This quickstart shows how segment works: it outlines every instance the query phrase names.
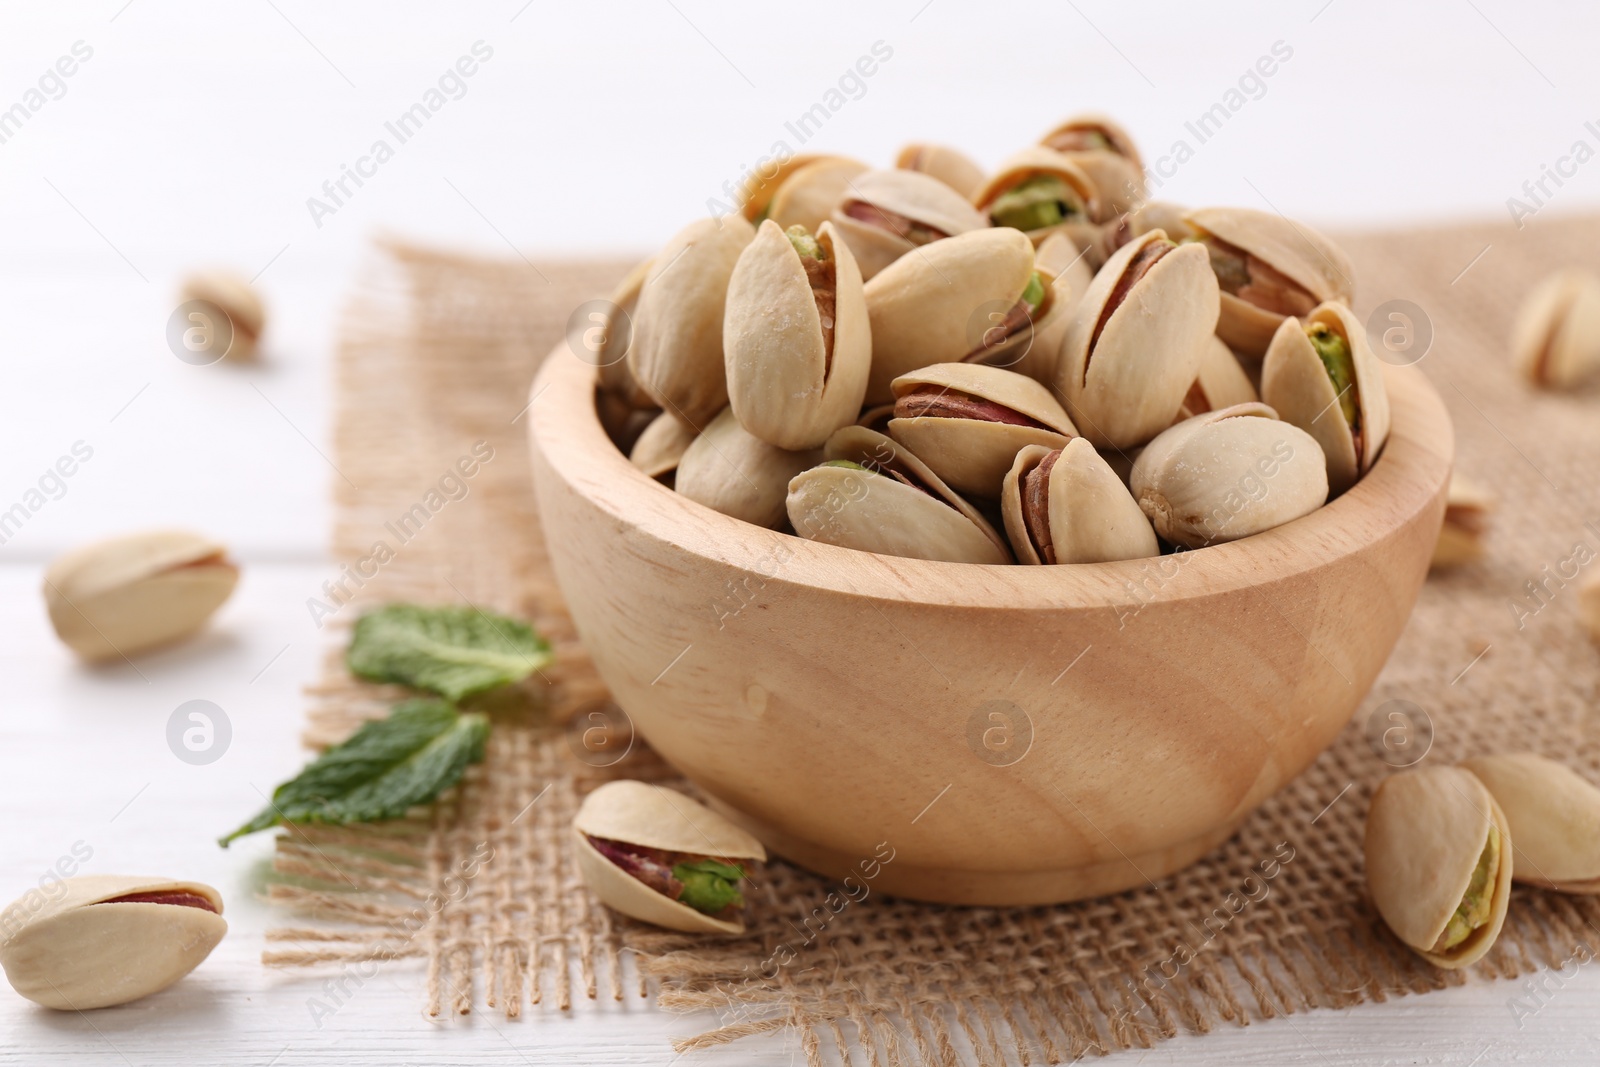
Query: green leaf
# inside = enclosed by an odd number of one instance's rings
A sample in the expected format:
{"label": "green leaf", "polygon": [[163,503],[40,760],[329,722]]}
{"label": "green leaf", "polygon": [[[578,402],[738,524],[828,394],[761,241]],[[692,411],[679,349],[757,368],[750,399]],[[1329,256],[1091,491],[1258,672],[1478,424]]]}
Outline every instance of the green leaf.
{"label": "green leaf", "polygon": [[672,870],[673,876],[685,886],[679,901],[701,912],[712,915],[718,914],[731,904],[743,906],[744,901],[738,885],[745,873],[741,867],[709,859],[675,865]]}
{"label": "green leaf", "polygon": [[236,830],[218,840],[223,847],[239,837],[288,823],[349,824],[400,818],[412,807],[433,801],[439,794],[459,781],[468,764],[482,761],[489,728],[487,717],[478,713],[461,714],[446,701],[426,697],[395,705],[388,718],[365,723],[350,739],[325,751],[294,778],[276,787],[270,805]]}
{"label": "green leaf", "polygon": [[454,701],[521,680],[552,662],[550,647],[528,624],[471,607],[426,607],[408,604],[393,604],[364,615],[357,621],[346,661],[352,673],[371,681],[396,682],[435,692]]}

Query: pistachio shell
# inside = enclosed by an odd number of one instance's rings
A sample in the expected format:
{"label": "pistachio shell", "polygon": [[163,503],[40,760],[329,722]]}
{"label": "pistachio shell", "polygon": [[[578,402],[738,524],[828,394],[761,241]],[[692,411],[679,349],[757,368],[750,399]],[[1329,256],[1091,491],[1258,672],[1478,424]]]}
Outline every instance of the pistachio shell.
{"label": "pistachio shell", "polygon": [[1261,400],[1249,377],[1229,348],[1213,335],[1208,341],[1199,372],[1180,409],[1177,422],[1210,411],[1255,402]]}
{"label": "pistachio shell", "polygon": [[[1152,557],[1160,554],[1160,547],[1150,523],[1112,467],[1082,437],[1074,437],[1063,447],[1048,476],[1046,505],[1053,563],[1088,563]],[[1029,565],[1044,562],[1029,530],[1025,516],[1024,479],[1052,452],[1048,447],[1030,445],[1020,450],[1003,482],[1002,511],[1008,536],[1018,560]]]}
{"label": "pistachio shell", "polygon": [[1126,291],[1126,297],[1106,316],[1107,309],[1134,260],[1150,246],[1167,240],[1163,231],[1153,231],[1130,242],[1111,257],[1074,308],[1060,352],[1055,387],[1075,425],[1093,444],[1121,449],[1142,444],[1171,424],[1199,371],[1217,318],[1217,286],[1204,248],[1194,245],[1177,246],[1164,254]]}
{"label": "pistachio shell", "polygon": [[1576,386],[1600,372],[1600,276],[1591,271],[1574,269],[1557,272],[1539,284],[1521,305],[1512,333],[1512,350],[1515,368],[1534,385],[1561,390]]}
{"label": "pistachio shell", "polygon": [[1600,573],[1588,575],[1580,586],[1578,599],[1580,615],[1592,639],[1600,643]]}
{"label": "pistachio shell", "polygon": [[174,641],[197,631],[229,596],[238,580],[238,567],[227,559],[225,546],[196,534],[177,530],[160,530],[122,536],[80,547],[58,558],[45,573],[44,593],[51,621],[60,639],[86,660],[119,658]]}
{"label": "pistachio shell", "polygon": [[1031,378],[1000,368],[964,363],[936,364],[895,379],[891,387],[897,399],[923,386],[936,386],[945,391],[991,402],[1043,424],[1049,429],[968,418],[925,415],[893,418],[888,425],[889,435],[923,462],[956,491],[992,499],[999,497],[1003,481],[1018,451],[1029,445],[1043,445],[1053,449],[1064,447],[1077,433],[1069,417],[1049,391]]}
{"label": "pistachio shell", "polygon": [[[963,563],[1000,564],[1012,562],[1003,540],[981,514],[940,480],[923,462],[889,438],[861,426],[840,428],[830,439],[823,455],[830,460],[847,460],[868,469],[821,465],[798,475],[790,482],[787,506],[791,523],[799,535],[833,545],[888,555]],[[929,489],[928,493],[895,479],[896,472]]]}
{"label": "pistachio shell", "polygon": [[[621,399],[627,407],[639,410],[652,410],[658,406],[634,377],[625,349],[619,353],[611,347],[618,342],[613,322],[607,321],[603,339],[596,355],[598,381],[602,388]],[[636,313],[639,294],[654,260],[646,259],[634,267],[610,295],[609,300],[630,321],[626,342],[631,348],[632,340],[631,322]]]}
{"label": "pistachio shell", "polygon": [[634,323],[633,343],[628,356],[636,380],[668,413],[699,429],[728,403],[722,343],[725,300],[729,277],[741,252],[754,238],[754,228],[740,216],[699,219],[679,232],[657,256],[643,283]]}
{"label": "pistachio shell", "polygon": [[1076,304],[1092,283],[1094,275],[1087,253],[1080,252],[1071,237],[1064,232],[1058,232],[1046,238],[1036,249],[1035,264],[1040,273],[1054,278],[1050,291],[1051,311],[1034,323],[1032,341],[1019,356],[1010,356],[1005,366],[1049,386],[1054,385],[1060,351]]}
{"label": "pistachio shell", "polygon": [[[1088,114],[1073,117],[1059,124],[1041,139],[1041,143],[1064,154],[1085,172],[1100,192],[1100,207],[1095,221],[1105,222],[1131,209],[1144,199],[1146,192],[1142,160],[1133,140],[1120,125],[1102,115]],[[1079,131],[1098,132],[1110,142],[1110,149],[1088,149],[1071,146],[1072,134]]]}
{"label": "pistachio shell", "polygon": [[1132,209],[1128,215],[1129,236],[1134,237],[1143,235],[1157,229],[1163,230],[1172,240],[1179,241],[1195,236],[1195,232],[1186,220],[1189,208],[1173,203],[1161,201],[1147,201]]}
{"label": "pistachio shell", "polygon": [[1474,757],[1459,764],[1481,780],[1503,812],[1515,844],[1513,874],[1516,881],[1572,893],[1600,894],[1600,790],[1562,763],[1530,753]]}
{"label": "pistachio shell", "polygon": [[592,837],[666,851],[731,860],[748,859],[766,861],[766,850],[756,838],[698,802],[673,790],[632,780],[617,780],[598,787],[586,797],[573,820],[578,865],[587,885],[603,903],[625,915],[679,931],[737,934],[744,930],[743,922],[714,918],[649,887],[611,862],[588,841]]}
{"label": "pistachio shell", "polygon": [[674,473],[684,453],[696,437],[694,430],[678,420],[663,414],[653,419],[639,436],[629,455],[630,462],[652,478],[663,479]]}
{"label": "pistachio shell", "polygon": [[1457,472],[1453,472],[1448,486],[1445,514],[1431,564],[1435,568],[1456,566],[1476,561],[1484,556],[1484,537],[1495,503],[1493,495]]}
{"label": "pistachio shell", "polygon": [[[1505,816],[1483,783],[1469,771],[1452,767],[1428,767],[1395,774],[1384,780],[1373,795],[1366,823],[1365,852],[1368,885],[1375,908],[1396,936],[1429,962],[1446,969],[1462,968],[1482,957],[1496,940],[1505,918],[1510,894],[1514,837]],[[1493,824],[1500,836],[1500,859],[1491,883],[1489,919],[1453,949],[1437,953],[1434,948],[1463,899]]]}
{"label": "pistachio shell", "polygon": [[211,269],[188,276],[183,285],[181,295],[182,301],[203,300],[214,305],[227,315],[233,335],[223,355],[232,360],[250,360],[256,356],[259,339],[265,327],[265,308],[261,298],[249,280],[240,275],[226,269]]}
{"label": "pistachio shell", "polygon": [[1053,276],[1059,282],[1069,284],[1074,300],[1085,292],[1093,280],[1095,271],[1089,266],[1086,254],[1080,250],[1070,236],[1061,231],[1050,235],[1037,246],[1035,254],[1036,268]]}
{"label": "pistachio shell", "polygon": [[1047,176],[1059,178],[1081,201],[1081,212],[1055,225],[1027,231],[1028,238],[1037,246],[1054,233],[1063,232],[1076,238],[1094,231],[1092,227],[1098,208],[1098,191],[1089,176],[1065,155],[1045,147],[1031,147],[1014,154],[972,196],[973,203],[992,225],[1001,225],[988,213],[998,198],[1022,183],[1036,177]]}
{"label": "pistachio shell", "polygon": [[968,199],[984,183],[985,177],[982,168],[968,156],[956,149],[936,144],[914,143],[905,146],[897,156],[895,164],[897,168],[926,174],[943,182],[963,197]]}
{"label": "pistachio shell", "polygon": [[771,444],[790,450],[820,448],[832,431],[854,420],[860,409],[871,364],[871,342],[862,281],[851,251],[842,241],[835,241],[832,223],[825,223],[815,238],[834,266],[833,351],[827,351],[817,298],[802,262],[785,232],[769,218],[739,259],[729,283],[723,345],[731,409],[747,431]]}
{"label": "pistachio shell", "polygon": [[[1309,227],[1273,213],[1241,208],[1212,208],[1190,211],[1185,220],[1199,235],[1211,235],[1259,259],[1303,288],[1314,304],[1335,300],[1349,305],[1353,300],[1353,268],[1344,252],[1335,243]],[[1235,351],[1250,358],[1264,353],[1284,316],[1223,291],[1217,333]]]}
{"label": "pistachio shell", "polygon": [[[220,893],[201,883],[151,877],[96,875],[66,879],[55,899],[40,902],[35,894],[23,896],[0,914],[0,963],[15,991],[33,1002],[58,1010],[86,1010],[125,1003],[169,987],[205,959],[227,931]],[[179,893],[202,897],[213,909],[179,903],[109,901],[134,894]]]}
{"label": "pistachio shell", "polygon": [[[740,190],[738,199],[742,216],[753,224],[770,217],[784,227],[798,223],[813,232],[848,186],[848,182],[869,169],[866,165],[846,157],[828,154],[800,153],[759,165],[750,172]],[[780,213],[804,211],[803,204],[816,204],[820,211],[812,218],[783,219]]]}
{"label": "pistachio shell", "polygon": [[1270,529],[1314,511],[1326,501],[1328,491],[1324,458],[1314,439],[1295,426],[1278,420],[1271,408],[1257,402],[1195,416],[1168,429],[1148,444],[1132,467],[1129,488],[1160,536],[1187,549],[1234,540]]}
{"label": "pistachio shell", "polygon": [[1001,228],[980,230],[932,243],[901,259],[865,284],[865,293],[873,350],[872,364],[865,399],[869,406],[892,400],[891,381],[900,375],[934,363],[959,362],[981,344],[989,313],[1012,307],[1020,298],[1034,269],[1034,247],[1018,230]]}
{"label": "pistachio shell", "polygon": [[870,171],[852,182],[830,217],[838,234],[850,245],[865,280],[869,280],[899,258],[921,246],[885,228],[849,215],[846,209],[854,202],[879,210],[885,218],[898,215],[949,237],[988,227],[988,222],[962,196],[934,177],[908,170]]}
{"label": "pistachio shell", "polygon": [[[1304,324],[1292,316],[1283,320],[1262,362],[1262,398],[1280,417],[1313,435],[1327,457],[1329,486],[1334,495],[1346,490],[1373,465],[1391,429],[1390,407],[1381,364],[1371,349],[1363,325],[1347,307],[1338,303],[1323,303],[1308,315]],[[1345,339],[1352,353],[1355,399],[1362,431],[1359,455],[1351,426],[1344,417],[1339,397],[1326,368],[1307,336],[1307,330],[1320,323]]]}
{"label": "pistachio shell", "polygon": [[753,436],[741,426],[731,409],[725,409],[697,436],[680,457],[674,487],[679,493],[718,512],[764,527],[776,527],[783,519],[786,488],[791,477],[815,463],[815,452],[794,452],[780,449]]}
{"label": "pistachio shell", "polygon": [[834,208],[850,191],[852,183],[871,169],[864,164],[842,157],[824,157],[794,172],[772,197],[766,209],[766,216],[785,229],[794,225],[802,225],[813,235],[829,217]]}

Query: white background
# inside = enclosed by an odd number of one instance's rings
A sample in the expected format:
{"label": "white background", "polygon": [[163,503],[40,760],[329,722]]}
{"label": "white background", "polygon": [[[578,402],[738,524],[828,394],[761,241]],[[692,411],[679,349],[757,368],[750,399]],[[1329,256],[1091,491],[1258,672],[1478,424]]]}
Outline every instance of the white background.
{"label": "white background", "polygon": [[[338,309],[373,234],[394,233],[492,254],[537,257],[648,252],[779,140],[802,147],[787,129],[880,40],[893,53],[805,146],[885,162],[909,138],[956,143],[990,166],[1072,110],[1109,110],[1132,130],[1152,163],[1182,137],[1196,152],[1159,190],[1169,200],[1266,206],[1334,227],[1487,217],[1514,231],[1506,201],[1581,140],[1600,148],[1599,13],[1590,6],[1477,1],[1407,4],[1339,0],[1265,4],[961,3],[954,0],[750,5],[668,0],[607,4],[328,5],[289,0],[8,5],[0,15],[0,111],[13,105],[79,40],[94,54],[0,150],[0,510],[15,502],[79,439],[95,455],[0,551],[0,663],[9,682],[0,720],[0,899],[19,895],[78,840],[95,849],[86,871],[152,870],[213,881],[227,894],[235,931],[201,972],[162,997],[88,1018],[48,1015],[0,989],[0,1063],[339,1062],[446,1062],[482,1054],[497,1062],[669,1063],[664,1037],[703,1028],[638,1010],[565,1020],[428,1024],[419,1017],[415,974],[395,965],[319,1031],[304,1006],[314,988],[257,966],[266,914],[253,899],[269,848],[263,839],[221,853],[209,842],[298,764],[299,686],[313,677],[320,646],[302,605],[326,573],[330,359]],[[1128,1062],[1593,1062],[1600,980],[1583,973],[1519,1030],[1507,1006],[1516,987],[1484,985],[1345,1013],[1323,1012],[1128,1055]],[[68,545],[102,534],[156,524],[194,525],[231,543],[248,568],[241,590],[203,640],[126,666],[87,671],[52,640],[37,592],[39,566]],[[209,262],[257,275],[273,316],[261,366],[194,368],[173,358],[163,337],[182,271]],[[305,202],[356,160],[478,40],[494,51],[455,98],[319,228]],[[183,766],[165,749],[165,720],[179,702],[198,697],[219,702],[234,723],[231,752],[211,767]],[[1280,40],[1293,54],[1204,145],[1186,129]],[[1548,198],[1548,213],[1591,211],[1600,200],[1600,164],[1587,163]],[[789,1062],[794,1046],[777,1040],[705,1058],[708,1062]]]}

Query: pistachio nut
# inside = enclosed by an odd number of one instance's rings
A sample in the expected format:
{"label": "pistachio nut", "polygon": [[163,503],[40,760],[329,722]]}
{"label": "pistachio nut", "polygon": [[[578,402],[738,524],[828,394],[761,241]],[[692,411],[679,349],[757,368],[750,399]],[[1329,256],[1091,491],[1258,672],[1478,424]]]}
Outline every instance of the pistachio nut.
{"label": "pistachio nut", "polygon": [[641,921],[683,932],[737,934],[744,931],[744,898],[739,884],[748,877],[751,861],[764,862],[767,854],[760,841],[722,816],[678,791],[633,780],[616,780],[598,787],[585,798],[573,820],[577,865],[588,888],[608,907]]}
{"label": "pistachio nut", "polygon": [[679,459],[674,486],[677,492],[716,511],[763,527],[776,527],[783,521],[787,486],[793,476],[816,462],[816,451],[793,452],[780,449],[748,433],[729,408],[723,411],[692,441]]}
{"label": "pistachio nut", "polygon": [[1446,506],[1442,525],[1431,563],[1432,568],[1444,568],[1474,562],[1484,556],[1484,539],[1495,504],[1493,495],[1458,473],[1452,473],[1447,491]]}
{"label": "pistachio nut", "polygon": [[1600,276],[1589,270],[1563,270],[1542,281],[1522,303],[1512,331],[1512,351],[1515,368],[1534,385],[1555,389],[1571,388],[1592,378],[1600,369]]}
{"label": "pistachio nut", "polygon": [[871,406],[892,401],[892,379],[930,364],[1013,358],[1021,344],[1033,344],[1033,316],[1050,314],[1055,294],[1036,267],[1033,246],[1019,230],[997,227],[964,234],[927,245],[917,255],[903,257],[865,284],[865,292],[873,352],[865,402]]}
{"label": "pistachio nut", "polygon": [[1201,368],[1218,316],[1218,288],[1201,247],[1174,244],[1158,229],[1131,241],[1108,260],[1073,310],[1059,356],[1055,389],[1080,432],[1096,446],[1123,449],[1142,444],[1170,425]]}
{"label": "pistachio nut", "polygon": [[1513,867],[1513,836],[1504,813],[1482,781],[1463,768],[1435,766],[1397,773],[1382,781],[1371,799],[1365,830],[1365,857],[1368,886],[1374,906],[1396,936],[1429,962],[1446,969],[1462,968],[1483,957],[1498,936],[1507,912]]}
{"label": "pistachio nut", "polygon": [[912,453],[888,437],[863,427],[849,426],[836,431],[824,449],[825,463],[797,475],[790,483],[786,507],[793,529],[802,537],[847,548],[895,556],[966,563],[1003,564],[1012,562],[1004,541],[984,517]]}
{"label": "pistachio nut", "polygon": [[1092,218],[1097,210],[1097,190],[1091,179],[1066,156],[1045,147],[1033,147],[1014,154],[971,198],[992,225],[1021,229],[1036,246],[1053,233],[1064,232],[1081,247],[1098,238],[1099,228]]}
{"label": "pistachio nut", "polygon": [[1271,407],[1255,402],[1198,415],[1170,427],[1149,443],[1131,467],[1130,490],[1159,535],[1171,543],[1190,549],[1235,540],[1267,530],[1312,512],[1327,500],[1328,486],[1324,458],[1315,440],[1297,427],[1277,419]]}
{"label": "pistachio nut", "polygon": [[636,381],[665,411],[699,429],[728,403],[722,342],[727,284],[741,252],[754,239],[754,228],[740,216],[698,219],[677,234],[655,259],[643,282],[635,316],[632,344],[627,357]]}
{"label": "pistachio nut", "polygon": [[985,181],[983,169],[963,152],[947,146],[922,143],[913,143],[905,146],[896,157],[895,168],[923,173],[940,180],[965,198],[970,198]]}
{"label": "pistachio nut", "polygon": [[1580,586],[1578,600],[1580,615],[1592,639],[1600,643],[1600,571],[1586,577]]}
{"label": "pistachio nut", "polygon": [[1098,266],[1131,240],[1158,229],[1163,230],[1170,239],[1181,242],[1193,238],[1196,233],[1185,220],[1189,209],[1169,202],[1147,201],[1136,206],[1101,225],[1096,245],[1092,246],[1089,258]]}
{"label": "pistachio nut", "polygon": [[918,172],[906,170],[882,170],[865,173],[852,182],[829,216],[837,233],[851,246],[864,280],[868,280],[911,250],[945,238],[987,227],[987,221],[967,200],[938,179]]}
{"label": "pistachio nut", "polygon": [[46,571],[43,590],[51,622],[61,641],[90,661],[124,657],[182,638],[199,629],[228,598],[237,582],[239,568],[226,558],[226,547],[197,534],[175,530],[161,530],[121,536],[83,546],[60,556]]}
{"label": "pistachio nut", "polygon": [[771,166],[758,168],[752,172],[740,193],[741,214],[755,225],[769,217],[785,229],[792,225],[801,225],[813,233],[827,220],[833,208],[849,190],[851,183],[870,169],[867,165],[846,157],[832,155],[801,154],[788,157]]}
{"label": "pistachio nut", "polygon": [[1100,194],[1094,222],[1107,222],[1127,212],[1144,200],[1146,192],[1143,164],[1135,143],[1123,127],[1105,116],[1088,114],[1072,117],[1057,125],[1041,139],[1041,144],[1064,155],[1087,175]]}
{"label": "pistachio nut", "polygon": [[264,304],[252,284],[242,276],[226,269],[210,269],[189,275],[181,286],[182,301],[202,300],[215,306],[228,317],[232,333],[231,341],[223,354],[230,359],[247,361],[255,358],[266,318]]}
{"label": "pistachio nut", "polygon": [[1176,421],[1181,421],[1199,414],[1261,400],[1247,373],[1230,349],[1213,335],[1209,338],[1199,371],[1180,408]]}
{"label": "pistachio nut", "polygon": [[1061,346],[1071,320],[1073,308],[1092,283],[1094,275],[1087,253],[1080,251],[1072,239],[1063,231],[1048,236],[1036,249],[1035,264],[1041,278],[1053,277],[1050,299],[1053,313],[1034,323],[1032,343],[1006,354],[1004,365],[1048,386],[1054,383]]}
{"label": "pistachio nut", "polygon": [[186,975],[208,956],[227,931],[220,894],[209,886],[195,882],[149,877],[93,875],[67,879],[59,885],[59,895],[41,905],[33,893],[22,897],[0,914],[0,964],[12,986],[25,998],[54,1010],[86,1010],[122,1004],[165,989]]}
{"label": "pistachio nut", "polygon": [[1059,450],[1078,434],[1071,421],[1049,390],[1030,378],[1005,369],[965,363],[947,363],[930,366],[895,379],[892,386],[896,401],[888,432],[895,441],[916,456],[955,491],[995,500],[1019,450],[1033,444]]}
{"label": "pistachio nut", "polygon": [[1363,325],[1345,305],[1331,302],[1319,305],[1302,320],[1290,315],[1281,322],[1262,363],[1261,398],[1284,419],[1307,431],[1317,440],[1327,459],[1330,490],[1336,495],[1346,490],[1371,468],[1386,441],[1390,427],[1390,407],[1380,362],[1370,348]]}
{"label": "pistachio nut", "polygon": [[629,454],[630,462],[652,478],[671,483],[681,458],[696,436],[695,431],[677,419],[662,414],[655,417],[639,435]]}
{"label": "pistachio nut", "polygon": [[1221,312],[1217,327],[1218,336],[1243,357],[1262,356],[1284,317],[1308,315],[1317,305],[1330,301],[1353,303],[1353,269],[1343,250],[1320,233],[1277,214],[1241,208],[1209,208],[1190,212],[1185,220],[1195,233],[1193,239],[1207,249],[1221,290]]}
{"label": "pistachio nut", "polygon": [[850,248],[835,239],[832,223],[824,223],[814,238],[800,225],[785,231],[769,218],[740,257],[729,282],[723,344],[731,409],[747,431],[769,443],[788,450],[820,448],[832,431],[854,420],[860,409],[873,356],[862,280]]}
{"label": "pistachio nut", "polygon": [[1086,440],[1076,436],[1059,449],[1030,444],[1019,451],[1003,482],[1002,511],[1009,539],[1018,559],[1025,564],[1089,563],[1159,556],[1161,549],[1150,523],[1116,473]]}
{"label": "pistachio nut", "polygon": [[632,346],[632,320],[636,314],[639,294],[654,260],[646,259],[634,267],[610,295],[609,302],[626,321],[626,327],[620,331],[611,314],[603,314],[604,322],[595,324],[601,327],[593,357],[598,365],[597,377],[601,388],[620,399],[628,408],[638,410],[653,410],[659,406],[636,380],[627,357],[627,349],[616,351],[617,345]]}
{"label": "pistachio nut", "polygon": [[1514,842],[1513,876],[1516,881],[1569,893],[1600,894],[1600,790],[1562,763],[1529,752],[1466,759],[1459,765],[1483,782],[1503,813]]}

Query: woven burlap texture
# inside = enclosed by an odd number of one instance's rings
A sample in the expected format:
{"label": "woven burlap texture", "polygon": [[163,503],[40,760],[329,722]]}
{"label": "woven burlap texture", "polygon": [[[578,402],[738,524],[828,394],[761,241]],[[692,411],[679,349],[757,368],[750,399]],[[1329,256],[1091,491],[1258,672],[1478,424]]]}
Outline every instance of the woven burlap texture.
{"label": "woven burlap texture", "polygon": [[[476,605],[529,618],[555,643],[557,663],[496,703],[487,760],[426,815],[375,828],[295,829],[279,838],[273,897],[288,909],[264,956],[270,965],[349,965],[410,955],[427,961],[427,1012],[567,1010],[584,999],[638,997],[652,984],[661,1009],[716,1011],[724,1025],[678,1043],[686,1050],[792,1026],[809,1060],[880,1064],[1055,1062],[1153,1044],[1176,1034],[1560,967],[1600,943],[1600,905],[1519,886],[1496,948],[1468,973],[1436,971],[1396,943],[1364,897],[1361,827],[1373,787],[1397,766],[1505,749],[1540,750],[1600,781],[1600,656],[1578,624],[1573,562],[1600,556],[1600,398],[1535,394],[1511,375],[1504,346],[1518,299],[1551,268],[1585,261],[1600,242],[1600,220],[1565,220],[1524,230],[1482,225],[1343,238],[1358,268],[1360,316],[1394,299],[1412,303],[1412,325],[1433,335],[1422,364],[1456,421],[1458,468],[1499,496],[1485,561],[1431,578],[1389,664],[1348,728],[1307,772],[1263,805],[1225,846],[1156,885],[1076,904],[1023,909],[947,908],[870,896],[855,902],[826,880],[775,861],[751,891],[749,936],[725,943],[665,933],[611,914],[589,896],[576,871],[568,824],[585,791],[615,775],[684,784],[637,739],[583,745],[584,732],[620,721],[578,640],[551,577],[532,495],[524,429],[540,410],[526,395],[539,360],[563,339],[574,307],[608,290],[629,264],[476,260],[393,243],[382,245],[347,312],[338,358],[334,551],[350,576],[330,599],[330,655],[311,704],[307,743],[325,746],[386,709],[401,691],[351,680],[338,653],[362,604],[396,599]],[[474,448],[493,453],[470,477],[447,478]]]}

